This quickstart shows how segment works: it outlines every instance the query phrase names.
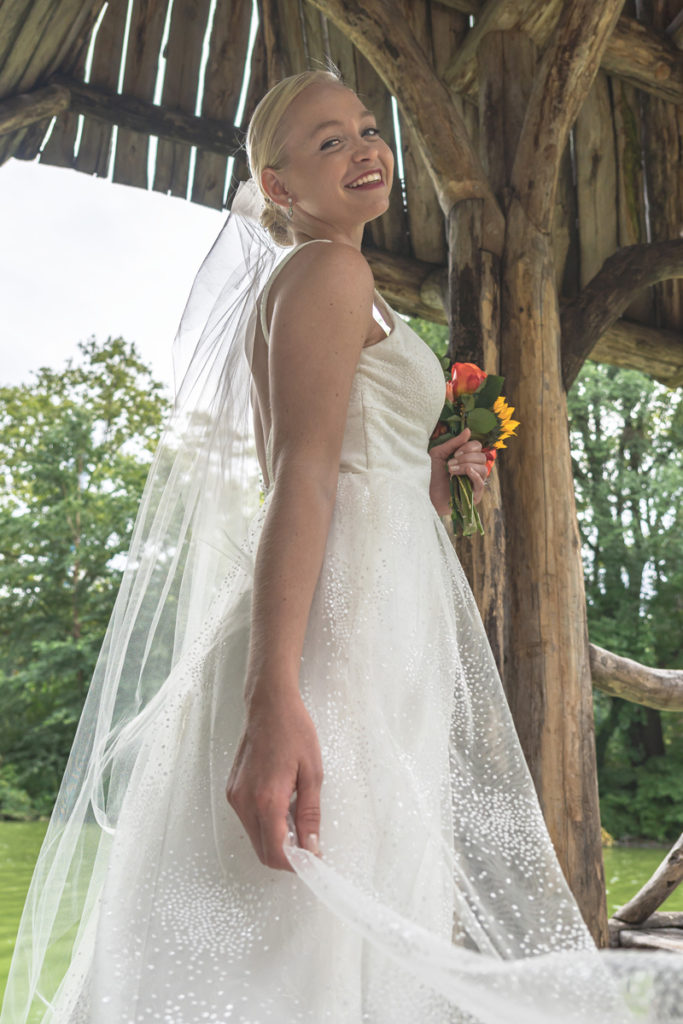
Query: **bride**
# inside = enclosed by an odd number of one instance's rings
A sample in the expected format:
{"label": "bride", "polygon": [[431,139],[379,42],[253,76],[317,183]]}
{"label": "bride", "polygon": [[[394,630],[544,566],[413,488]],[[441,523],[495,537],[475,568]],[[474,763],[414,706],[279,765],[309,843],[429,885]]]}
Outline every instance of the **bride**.
{"label": "bride", "polygon": [[0,1022],[62,1024],[267,1024],[403,1024],[679,1021],[683,978],[667,958],[651,954],[626,959],[596,951],[555,858],[478,613],[440,516],[447,513],[450,474],[468,474],[478,502],[485,488],[485,456],[467,433],[428,454],[427,444],[444,402],[444,378],[436,356],[378,294],[361,248],[363,226],[388,208],[394,161],[370,111],[334,74],[316,71],[283,80],[262,99],[251,122],[247,143],[252,174],[197,278],[178,331],[175,354],[183,382],[145,491],[124,578],[25,909]]}

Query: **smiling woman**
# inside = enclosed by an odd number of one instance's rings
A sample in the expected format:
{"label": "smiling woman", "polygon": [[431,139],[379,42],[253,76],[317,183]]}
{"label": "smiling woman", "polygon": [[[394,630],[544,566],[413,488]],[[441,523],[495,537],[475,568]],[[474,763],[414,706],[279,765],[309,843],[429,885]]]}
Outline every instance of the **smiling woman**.
{"label": "smiling woman", "polygon": [[[376,322],[374,279],[360,248],[364,225],[387,209],[394,160],[360,99],[328,73],[310,72],[280,82],[256,108],[247,140],[252,175],[195,281],[175,342],[183,380],[146,489],[121,590],[28,899],[1,1024],[140,1024],[154,1020],[172,1024],[471,1024],[625,1024],[630,1018],[615,972],[596,952],[554,855],[479,614],[440,516],[447,508],[451,473],[468,474],[478,501],[486,475],[486,457],[467,431],[429,453],[428,442],[445,400],[442,366],[427,345],[385,304],[393,326],[387,335]],[[648,968],[654,991],[669,967]],[[257,459],[265,492],[259,504]]]}

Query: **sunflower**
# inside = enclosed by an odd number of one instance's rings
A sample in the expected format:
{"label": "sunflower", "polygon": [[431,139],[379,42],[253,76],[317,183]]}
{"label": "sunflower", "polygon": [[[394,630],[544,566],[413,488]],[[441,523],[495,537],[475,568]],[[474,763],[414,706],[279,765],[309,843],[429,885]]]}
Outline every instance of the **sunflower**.
{"label": "sunflower", "polygon": [[493,446],[496,449],[506,448],[505,440],[509,437],[515,435],[516,428],[520,425],[519,421],[515,421],[511,418],[514,411],[514,407],[510,407],[503,396],[499,396],[496,400],[493,406],[493,411],[498,418],[500,424],[497,439]]}

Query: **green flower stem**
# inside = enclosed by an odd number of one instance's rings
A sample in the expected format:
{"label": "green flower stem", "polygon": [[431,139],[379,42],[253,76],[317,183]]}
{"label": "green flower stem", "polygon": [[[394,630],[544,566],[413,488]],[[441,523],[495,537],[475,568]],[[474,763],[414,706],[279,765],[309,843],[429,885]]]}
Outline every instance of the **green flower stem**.
{"label": "green flower stem", "polygon": [[470,536],[475,533],[483,535],[484,531],[478,512],[473,501],[473,494],[471,481],[466,476],[451,476],[450,481],[451,507],[451,516],[455,535]]}

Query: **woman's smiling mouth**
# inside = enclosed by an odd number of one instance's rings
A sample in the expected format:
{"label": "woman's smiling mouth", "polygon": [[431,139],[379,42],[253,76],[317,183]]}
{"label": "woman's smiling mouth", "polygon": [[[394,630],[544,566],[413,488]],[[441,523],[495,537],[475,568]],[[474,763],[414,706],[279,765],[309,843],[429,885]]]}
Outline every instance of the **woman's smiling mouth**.
{"label": "woman's smiling mouth", "polygon": [[363,174],[347,185],[345,187],[349,189],[356,189],[366,187],[376,187],[382,184],[382,173],[378,170],[374,170]]}

